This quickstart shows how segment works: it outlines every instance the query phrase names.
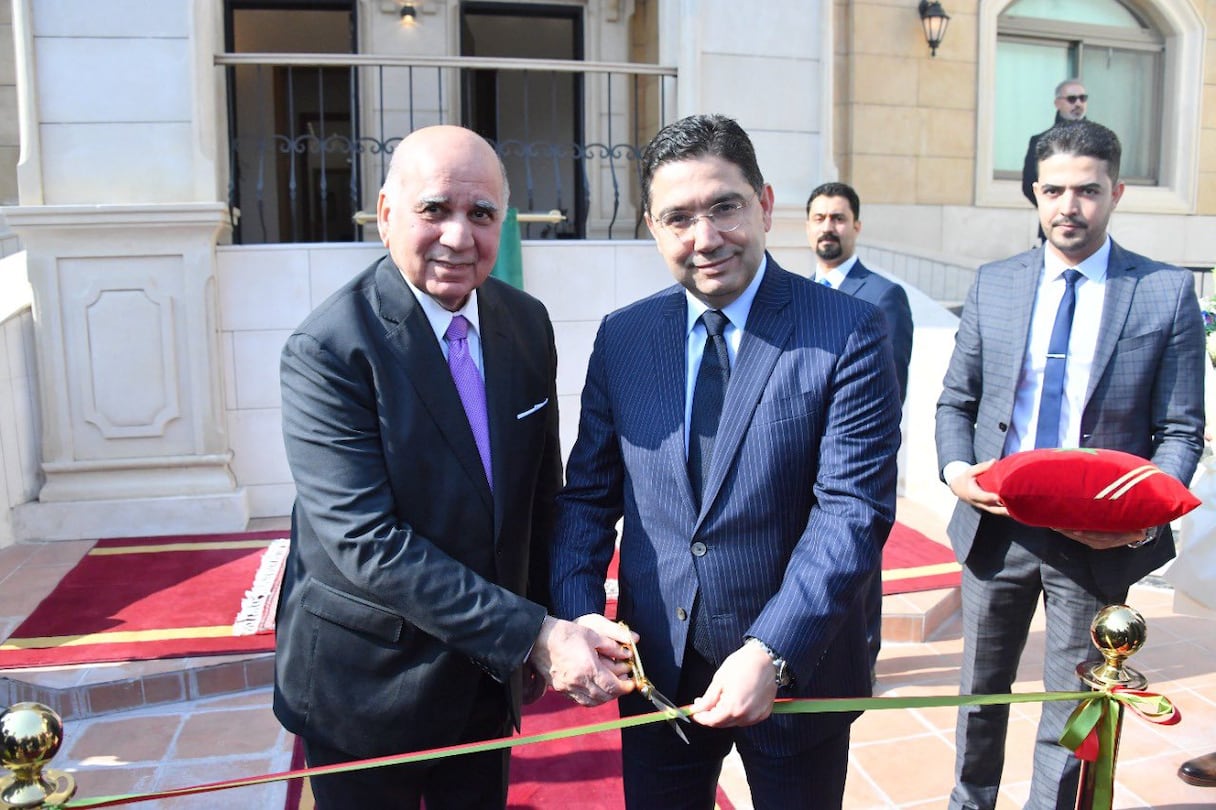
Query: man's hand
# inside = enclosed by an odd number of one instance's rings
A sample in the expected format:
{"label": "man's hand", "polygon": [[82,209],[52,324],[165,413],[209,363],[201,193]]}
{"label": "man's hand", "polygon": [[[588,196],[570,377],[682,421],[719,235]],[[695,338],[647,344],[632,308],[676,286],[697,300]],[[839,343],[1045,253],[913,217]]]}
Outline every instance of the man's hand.
{"label": "man's hand", "polygon": [[595,706],[631,691],[634,686],[628,667],[629,650],[627,646],[636,640],[634,635],[605,617],[591,614],[572,622],[548,617],[544,619],[528,662],[543,675],[549,686],[585,706]]}
{"label": "man's hand", "polygon": [[770,717],[777,692],[776,673],[772,660],[760,644],[746,643],[725,660],[714,676],[704,695],[697,698],[691,706],[692,719],[701,725],[718,728],[753,725]]}
{"label": "man's hand", "polygon": [[995,458],[972,465],[952,479],[949,486],[952,492],[961,500],[975,507],[995,515],[1008,516],[1008,511],[1000,501],[999,496],[982,488],[976,481],[976,477],[988,469],[995,463]]}
{"label": "man's hand", "polygon": [[1096,550],[1105,550],[1129,545],[1146,539],[1146,532],[1142,530],[1131,532],[1106,532],[1056,529],[1057,532],[1073,540]]}

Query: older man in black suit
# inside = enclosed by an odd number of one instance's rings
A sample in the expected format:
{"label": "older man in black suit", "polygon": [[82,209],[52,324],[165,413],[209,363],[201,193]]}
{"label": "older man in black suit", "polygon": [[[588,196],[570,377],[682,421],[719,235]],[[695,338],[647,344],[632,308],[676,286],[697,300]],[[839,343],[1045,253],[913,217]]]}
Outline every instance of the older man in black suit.
{"label": "older man in black suit", "polygon": [[[502,166],[489,144],[469,130],[447,126],[417,130],[398,146],[378,201],[379,233],[389,252],[323,302],[288,339],[282,357],[283,421],[287,455],[297,489],[290,552],[279,605],[274,712],[287,729],[302,737],[308,765],[315,766],[503,736],[517,723],[523,695],[539,696],[546,680],[584,700],[629,691],[624,632],[605,619],[588,627],[547,617],[547,561],[554,497],[560,482],[554,336],[545,308],[532,297],[490,278],[508,195]],[[431,809],[505,806],[508,758],[504,750],[414,765],[363,770],[315,778],[312,785],[318,808],[382,807]]]}

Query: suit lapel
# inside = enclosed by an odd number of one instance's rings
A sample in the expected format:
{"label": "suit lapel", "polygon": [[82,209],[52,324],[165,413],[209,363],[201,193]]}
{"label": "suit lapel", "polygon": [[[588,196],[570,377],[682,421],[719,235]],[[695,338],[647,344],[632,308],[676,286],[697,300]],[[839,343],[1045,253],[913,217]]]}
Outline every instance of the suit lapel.
{"label": "suit lapel", "polygon": [[773,369],[793,331],[793,323],[786,315],[790,298],[789,277],[769,256],[765,274],[752,304],[723,405],[723,412],[706,481],[698,527],[719,492],[739,450],[743,438],[750,426],[753,413],[772,374]]}
{"label": "suit lapel", "polygon": [[[1013,388],[1016,386],[1028,344],[1031,321],[1038,285],[1037,280],[1043,265],[1043,247],[1029,254],[1026,265],[1010,264],[1009,269],[1013,275],[1004,289],[1008,290],[1009,299],[997,303],[1003,309],[1007,306],[1006,315],[1012,346],[1019,347],[1015,353],[1018,365],[1010,370]],[[999,314],[993,313],[999,318]]]}
{"label": "suit lapel", "polygon": [[517,435],[510,423],[515,420],[509,405],[523,401],[515,389],[521,379],[519,372],[523,367],[519,360],[520,340],[512,328],[511,320],[491,284],[487,283],[479,289],[478,300],[491,446],[491,467],[495,484],[493,492],[495,535],[496,544],[500,535],[507,507],[517,501],[515,483],[507,469],[506,460],[514,457],[521,450],[511,444],[510,437]]}
{"label": "suit lapel", "polygon": [[655,424],[678,424],[682,428],[669,434],[664,440],[660,455],[662,462],[673,470],[672,476],[680,482],[680,491],[688,511],[695,514],[695,501],[687,472],[685,440],[685,408],[687,373],[687,303],[682,287],[678,287],[660,302],[660,316],[656,319],[649,343],[653,379],[657,382]]}
{"label": "suit lapel", "polygon": [[855,296],[864,285],[871,272],[858,260],[843,280],[839,288],[840,291]]}
{"label": "suit lapel", "polygon": [[1132,271],[1133,266],[1122,249],[1112,241],[1108,264],[1105,294],[1098,336],[1086,394],[1087,405],[1112,356],[1129,312],[1138,278]]}
{"label": "suit lapel", "polygon": [[[378,312],[386,330],[386,342],[399,359],[418,397],[465,473],[473,482],[481,500],[488,511],[493,509],[489,488],[472,433],[449,369],[425,314],[392,261],[387,257],[381,262],[376,275]],[[493,403],[487,387],[488,402],[490,406],[492,453],[494,436]]]}

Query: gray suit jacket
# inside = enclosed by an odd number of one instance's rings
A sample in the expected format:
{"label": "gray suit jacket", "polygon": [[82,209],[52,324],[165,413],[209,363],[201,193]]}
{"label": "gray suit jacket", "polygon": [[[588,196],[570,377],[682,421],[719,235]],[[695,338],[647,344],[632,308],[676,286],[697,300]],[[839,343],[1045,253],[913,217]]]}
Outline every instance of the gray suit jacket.
{"label": "gray suit jacket", "polygon": [[883,311],[886,318],[894,357],[901,403],[906,400],[908,373],[913,344],[914,326],[907,294],[902,286],[868,269],[859,259],[845,277],[838,290],[873,304]]}
{"label": "gray suit jacket", "polygon": [[356,756],[367,757],[454,743],[466,721],[483,671],[503,684],[503,717],[518,716],[521,666],[547,613],[547,552],[555,493],[561,477],[555,383],[556,357],[552,327],[543,306],[531,297],[491,278],[478,291],[494,483],[491,493],[457,390],[431,326],[393,261],[386,255],[320,305],[287,340],[281,364],[284,440],[297,491],[290,550],[278,610],[274,711],[287,730]]}
{"label": "gray suit jacket", "polygon": [[[1082,419],[1081,446],[1116,449],[1150,459],[1163,470],[1188,485],[1202,450],[1204,333],[1190,272],[1127,251],[1112,242],[1101,323]],[[1001,457],[1013,411],[1015,391],[1027,342],[1044,247],[981,267],[965,303],[954,350],[937,408],[936,435],[939,469],[955,459],[971,463]],[[1173,543],[1167,527],[1158,541],[1136,550],[1122,548],[1089,553],[1091,567],[1099,583],[1124,588],[1174,557]],[[949,524],[949,537],[961,562],[968,558],[982,512],[960,501]]]}

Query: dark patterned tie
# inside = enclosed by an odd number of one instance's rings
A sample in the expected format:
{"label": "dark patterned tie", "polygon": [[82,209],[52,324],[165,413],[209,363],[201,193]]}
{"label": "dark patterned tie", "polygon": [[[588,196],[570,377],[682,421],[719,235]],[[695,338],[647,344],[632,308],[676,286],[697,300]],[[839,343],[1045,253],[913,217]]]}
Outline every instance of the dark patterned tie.
{"label": "dark patterned tie", "polygon": [[[725,390],[729,381],[730,363],[724,333],[728,320],[719,310],[707,310],[700,318],[708,333],[694,389],[690,420],[687,468],[696,504],[700,507],[704,482],[711,462],[713,448],[720,421]],[[702,596],[698,593],[691,613],[688,644],[706,661],[714,662],[709,619],[704,609]],[[699,545],[704,553],[704,544],[694,543],[694,549]]]}
{"label": "dark patterned tie", "polygon": [[487,479],[492,489],[493,483],[491,472],[488,414],[484,381],[470,353],[467,339],[469,323],[462,315],[455,315],[444,334],[448,344],[448,361],[450,370],[471,428]]}
{"label": "dark patterned tie", "polygon": [[712,452],[721,416],[724,394],[730,377],[730,360],[723,332],[730,321],[720,311],[711,309],[702,314],[701,319],[708,333],[694,389],[689,428],[689,444],[687,458],[687,468],[695,499],[699,506],[706,476],[712,459]]}
{"label": "dark patterned tie", "polygon": [[1069,268],[1064,273],[1066,288],[1058,309],[1050,338],[1043,378],[1035,443],[1035,448],[1054,448],[1059,446],[1062,404],[1065,391],[1065,372],[1067,363],[1068,349],[1076,302],[1075,287],[1082,274],[1078,270]]}

